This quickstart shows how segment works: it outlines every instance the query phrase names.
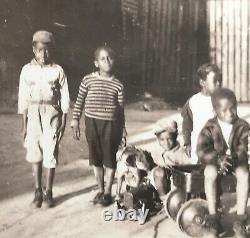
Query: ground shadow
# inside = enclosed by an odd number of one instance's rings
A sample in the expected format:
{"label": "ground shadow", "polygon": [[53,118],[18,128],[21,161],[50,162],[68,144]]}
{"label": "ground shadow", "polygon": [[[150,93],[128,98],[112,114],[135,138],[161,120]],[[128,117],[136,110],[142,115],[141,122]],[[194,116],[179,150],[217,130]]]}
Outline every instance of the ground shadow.
{"label": "ground shadow", "polygon": [[[97,190],[98,188],[97,184],[95,184],[81,189],[77,191],[70,192],[56,197],[54,198],[55,204],[55,206],[59,206],[60,205],[68,200],[72,199],[72,198],[91,192],[93,190]],[[115,178],[114,180],[113,187],[115,187],[117,183],[117,179]],[[112,197],[112,198],[114,202],[115,196]]]}
{"label": "ground shadow", "polygon": [[59,205],[74,197],[79,196],[83,194],[85,194],[93,190],[97,189],[97,185],[93,185],[73,192],[67,193],[63,195],[58,196],[54,198],[55,204],[56,206],[60,206]]}

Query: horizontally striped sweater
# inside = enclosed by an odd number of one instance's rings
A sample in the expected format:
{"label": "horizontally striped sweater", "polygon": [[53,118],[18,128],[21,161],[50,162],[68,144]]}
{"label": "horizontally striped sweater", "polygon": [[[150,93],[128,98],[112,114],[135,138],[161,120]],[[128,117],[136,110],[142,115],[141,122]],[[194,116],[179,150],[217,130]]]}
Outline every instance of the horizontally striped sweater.
{"label": "horizontally striped sweater", "polygon": [[120,119],[124,125],[124,88],[122,83],[117,79],[113,76],[109,77],[100,76],[98,72],[94,72],[84,77],[81,82],[76,102],[74,107],[73,114],[73,119],[80,120],[83,109],[84,107],[85,116],[98,119],[105,120],[116,120]]}

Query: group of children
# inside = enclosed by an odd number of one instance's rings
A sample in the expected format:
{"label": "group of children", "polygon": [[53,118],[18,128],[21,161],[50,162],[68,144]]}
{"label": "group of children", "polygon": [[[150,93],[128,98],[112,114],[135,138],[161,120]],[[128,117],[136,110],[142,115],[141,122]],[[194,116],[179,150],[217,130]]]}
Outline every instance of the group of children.
{"label": "group of children", "polygon": [[[212,64],[204,64],[198,69],[197,73],[201,90],[187,101],[181,113],[183,118],[182,130],[184,141],[184,147],[177,141],[178,131],[177,122],[171,121],[157,125],[154,132],[162,151],[156,155],[152,154],[154,161],[158,165],[153,174],[155,187],[161,196],[167,193],[169,188],[166,184],[166,178],[170,177],[168,168],[175,165],[200,163],[204,165],[205,191],[208,203],[210,228],[206,237],[218,237],[220,230],[219,216],[217,212],[217,189],[216,182],[218,177],[231,173],[235,174],[237,181],[236,195],[237,199],[237,218],[233,227],[236,237],[248,237],[244,224],[247,218],[246,211],[249,184],[248,153],[248,142],[249,126],[247,122],[237,116],[237,101],[234,93],[226,88],[220,88],[220,76],[218,67]],[[34,59],[23,67],[20,77],[18,108],[18,113],[23,114],[23,131],[24,143],[27,150],[26,160],[32,164],[35,181],[35,196],[31,206],[38,208],[42,206],[50,207],[54,206],[52,191],[52,186],[58,158],[58,147],[65,130],[66,120],[70,102],[66,75],[62,68],[53,62],[53,55],[55,43],[52,33],[45,31],[39,31],[34,34],[32,43]],[[89,164],[93,166],[94,172],[98,186],[98,192],[94,198],[94,202],[106,206],[112,203],[111,191],[116,169],[116,154],[120,144],[125,143],[127,134],[125,126],[124,105],[124,85],[114,76],[115,54],[109,46],[102,46],[97,48],[94,54],[94,64],[97,70],[82,79],[73,112],[73,118],[71,124],[73,136],[78,141],[80,137],[80,120],[83,110],[85,115],[85,130],[89,151]],[[42,165],[47,169],[46,184],[44,192],[41,183],[42,174]]]}

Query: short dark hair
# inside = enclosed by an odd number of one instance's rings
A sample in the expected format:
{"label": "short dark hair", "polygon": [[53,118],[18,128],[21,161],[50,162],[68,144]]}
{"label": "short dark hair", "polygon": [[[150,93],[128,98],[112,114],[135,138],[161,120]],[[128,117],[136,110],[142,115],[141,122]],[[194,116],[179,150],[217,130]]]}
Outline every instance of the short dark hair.
{"label": "short dark hair", "polygon": [[102,45],[104,46],[100,46],[95,50],[94,55],[94,60],[98,60],[97,59],[101,50],[103,50],[107,51],[110,55],[111,57],[115,59],[115,57],[116,55],[114,50],[110,47],[106,45]]}
{"label": "short dark hair", "polygon": [[202,65],[198,68],[197,72],[198,80],[202,80],[205,81],[208,74],[211,72],[219,73],[220,71],[217,65],[209,63],[206,63]]}
{"label": "short dark hair", "polygon": [[234,92],[231,90],[227,88],[219,88],[217,89],[212,93],[211,97],[212,103],[214,109],[215,111],[218,106],[218,104],[219,100],[223,99],[227,99],[234,104],[237,105],[237,100]]}

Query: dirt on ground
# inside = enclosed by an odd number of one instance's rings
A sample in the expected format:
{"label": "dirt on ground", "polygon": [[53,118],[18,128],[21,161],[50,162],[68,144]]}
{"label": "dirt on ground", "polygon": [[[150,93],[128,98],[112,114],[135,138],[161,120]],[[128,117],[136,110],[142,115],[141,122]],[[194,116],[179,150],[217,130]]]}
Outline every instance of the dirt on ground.
{"label": "dirt on ground", "polygon": [[[40,209],[32,210],[29,205],[33,198],[34,188],[31,167],[25,160],[25,152],[20,132],[21,122],[21,117],[13,113],[9,114],[0,114],[0,231],[0,238],[18,237],[22,238],[37,237],[46,237],[50,238],[59,237],[95,237],[99,238],[112,237],[141,237],[146,238],[175,237],[182,238],[187,237],[184,233],[180,231],[176,223],[167,217],[165,212],[150,218],[144,225],[140,225],[136,222],[128,221],[104,221],[103,216],[103,207],[95,206],[90,202],[97,190],[94,176],[92,171],[88,164],[88,151],[84,133],[82,133],[80,141],[74,141],[71,134],[71,130],[69,124],[71,118],[70,114],[64,137],[60,146],[60,154],[59,165],[56,171],[54,187],[54,195],[56,206],[51,209]],[[129,142],[143,148],[151,148],[155,146],[155,140],[151,130],[155,122],[163,118],[175,118],[180,125],[180,115],[178,110],[139,111],[134,109],[127,109],[126,112],[127,129],[129,134]],[[224,237],[232,237],[231,225],[232,221],[230,217],[235,211],[234,203],[235,199],[235,194],[230,194],[223,197],[225,203],[230,214],[223,221],[228,231]],[[245,119],[249,119],[248,111],[249,105],[243,105],[239,111]],[[82,122],[82,132],[85,130]],[[113,204],[108,208],[113,210]]]}

